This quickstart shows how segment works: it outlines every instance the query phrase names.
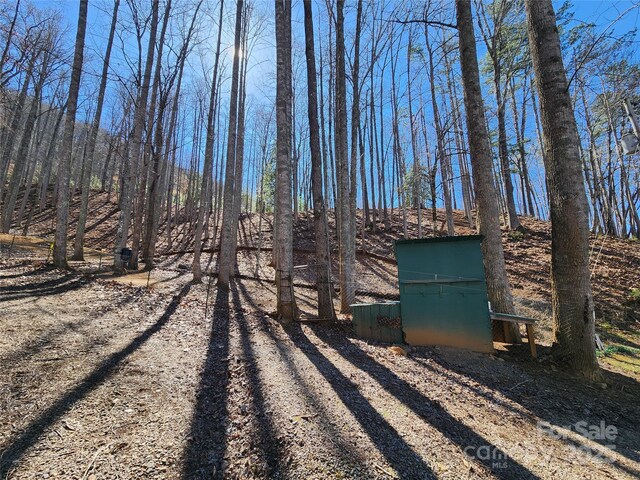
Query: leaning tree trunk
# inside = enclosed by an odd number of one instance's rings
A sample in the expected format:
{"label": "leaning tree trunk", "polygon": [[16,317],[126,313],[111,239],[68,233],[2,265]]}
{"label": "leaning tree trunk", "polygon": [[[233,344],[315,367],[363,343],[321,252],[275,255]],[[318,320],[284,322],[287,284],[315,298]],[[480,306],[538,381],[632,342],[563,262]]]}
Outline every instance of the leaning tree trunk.
{"label": "leaning tree trunk", "polygon": [[313,18],[311,0],[304,0],[305,22],[305,47],[307,67],[308,114],[309,124],[311,160],[311,176],[313,195],[313,205],[316,253],[318,305],[318,318],[331,320],[335,318],[331,290],[329,244],[326,212],[322,190],[322,181],[320,140],[319,136],[320,130],[318,121],[317,82],[314,47]]}
{"label": "leaning tree trunk", "polygon": [[116,28],[118,11],[120,0],[115,0],[109,36],[106,49],[98,95],[96,109],[88,140],[86,162],[81,182],[81,202],[74,243],[74,253],[72,258],[75,260],[83,260],[83,250],[84,238],[88,209],[90,185],[91,185],[91,174],[94,161],[94,155],[101,119],[111,51]]}
{"label": "leaning tree trunk", "polygon": [[276,215],[274,225],[276,234],[274,247],[276,260],[277,313],[282,322],[289,323],[297,317],[297,310],[293,286],[293,224],[292,203],[291,166],[292,117],[291,112],[292,77],[291,50],[291,0],[275,0],[277,75],[276,104],[276,121],[277,127],[276,150]]}
{"label": "leaning tree trunk", "polygon": [[[493,310],[512,315],[515,311],[506,270],[500,227],[500,218],[496,188],[493,177],[492,155],[488,131],[486,126],[484,105],[482,96],[471,10],[471,0],[456,0],[457,20],[465,107],[473,176],[478,212],[479,231],[484,237],[482,244],[488,294]],[[503,322],[502,331],[494,324],[494,340],[517,341],[517,330],[509,323]]]}
{"label": "leaning tree trunk", "polygon": [[87,18],[88,0],[80,0],[77,31],[67,106],[63,139],[58,170],[58,194],[56,204],[56,225],[53,255],[53,263],[58,268],[68,268],[67,259],[67,233],[68,225],[70,177],[71,155],[81,73],[83,66],[83,55]]}
{"label": "leaning tree trunk", "polygon": [[547,186],[549,193],[552,228],[552,256],[551,275],[552,299],[555,339],[558,353],[565,358],[570,368],[590,379],[598,379],[600,375],[595,349],[595,321],[594,308],[590,284],[588,207],[579,152],[579,138],[563,62],[555,15],[551,0],[525,0],[529,41],[539,97],[545,155],[544,157]]}
{"label": "leaning tree trunk", "polygon": [[30,60],[24,75],[24,80],[12,111],[12,119],[7,133],[6,131],[5,141],[2,146],[2,155],[0,158],[0,190],[4,187],[5,180],[14,150],[14,147],[21,121],[23,108],[27,98],[28,90],[33,74],[35,63],[39,54],[34,52]]}

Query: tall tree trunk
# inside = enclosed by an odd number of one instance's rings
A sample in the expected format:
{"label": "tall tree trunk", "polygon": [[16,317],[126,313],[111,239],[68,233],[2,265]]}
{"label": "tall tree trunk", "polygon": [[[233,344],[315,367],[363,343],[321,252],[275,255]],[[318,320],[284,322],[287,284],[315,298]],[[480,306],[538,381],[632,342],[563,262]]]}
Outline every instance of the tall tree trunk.
{"label": "tall tree trunk", "polygon": [[219,63],[221,42],[222,26],[224,7],[224,0],[220,0],[220,8],[218,20],[218,32],[212,82],[211,86],[209,107],[207,121],[207,134],[205,142],[204,165],[202,180],[202,191],[194,241],[194,257],[192,265],[193,283],[201,283],[202,274],[200,262],[202,243],[202,236],[205,220],[205,214],[207,214],[209,209],[211,197],[210,193],[212,189],[214,148],[215,124],[215,114],[217,99],[217,82]]}
{"label": "tall tree trunk", "polygon": [[589,379],[598,379],[600,374],[595,352],[595,319],[589,272],[589,242],[588,209],[579,151],[579,138],[566,76],[555,15],[551,0],[525,0],[529,41],[539,97],[544,141],[546,178],[549,191],[552,228],[552,255],[551,280],[554,329],[559,354],[566,359],[569,367]]}
{"label": "tall tree trunk", "polygon": [[115,0],[113,10],[111,26],[104,59],[101,79],[97,99],[97,103],[93,121],[89,135],[87,147],[86,163],[81,182],[81,201],[74,243],[74,247],[73,260],[83,260],[83,247],[91,181],[91,173],[94,162],[94,155],[102,112],[111,52],[114,38],[120,0]]}
{"label": "tall tree trunk", "polygon": [[218,284],[224,288],[228,288],[230,279],[233,275],[235,260],[232,253],[236,250],[233,244],[234,236],[232,230],[234,223],[232,218],[234,213],[234,201],[236,197],[235,186],[237,143],[237,126],[238,98],[240,67],[240,53],[242,34],[242,28],[243,0],[238,0],[236,12],[235,28],[234,49],[230,98],[228,133],[226,159],[226,168],[225,173],[221,236],[221,242],[218,265]]}
{"label": "tall tree trunk", "polygon": [[238,228],[241,210],[242,200],[242,190],[244,171],[245,128],[246,80],[248,64],[248,27],[249,5],[245,4],[243,11],[242,30],[242,37],[240,49],[243,53],[240,65],[239,76],[238,112],[236,150],[235,161],[233,211],[231,229],[230,256],[232,259],[232,269],[236,267],[238,237]]}
{"label": "tall tree trunk", "polygon": [[316,253],[316,266],[317,272],[316,276],[318,297],[318,318],[332,320],[336,317],[333,306],[330,276],[330,261],[328,233],[326,212],[322,190],[322,177],[321,166],[322,160],[320,146],[320,130],[318,122],[317,80],[314,47],[314,40],[312,6],[311,0],[304,0],[305,44],[307,71],[308,113],[310,141],[313,200],[313,207]]}
{"label": "tall tree trunk", "polygon": [[21,122],[21,118],[28,93],[28,89],[32,78],[36,60],[40,52],[34,52],[29,62],[24,75],[24,79],[19,93],[12,111],[12,118],[9,129],[6,133],[2,147],[2,157],[0,157],[0,188],[4,188],[5,179],[14,151],[15,142],[18,136],[18,132]]}
{"label": "tall tree trunk", "polygon": [[[39,101],[40,103],[40,93],[43,85],[47,60],[45,59],[40,73],[40,77],[36,85],[34,96],[30,101],[27,117],[23,128],[22,135],[7,192],[4,199],[2,221],[3,219],[2,231],[8,233],[10,228],[24,172],[28,164],[28,153],[29,147],[32,142],[32,135],[37,116]],[[20,225],[18,220],[18,226]]]}
{"label": "tall tree trunk", "polygon": [[67,235],[68,223],[71,155],[79,89],[83,64],[83,56],[87,18],[88,0],[79,0],[79,13],[74,55],[69,91],[62,146],[58,171],[58,192],[56,208],[56,225],[53,255],[53,263],[58,268],[68,269],[67,258]]}
{"label": "tall tree trunk", "polygon": [[274,224],[275,230],[275,242],[274,246],[276,262],[277,313],[282,322],[289,323],[297,317],[297,309],[293,284],[293,226],[292,203],[291,166],[291,124],[292,120],[291,109],[292,84],[291,31],[291,0],[275,0],[277,76],[276,97],[276,121],[277,129],[276,152],[276,187],[275,212],[276,216]]}
{"label": "tall tree trunk", "polygon": [[[488,131],[486,126],[484,105],[482,96],[471,8],[471,0],[456,0],[457,21],[465,105],[472,166],[472,173],[475,187],[478,216],[479,231],[484,237],[482,246],[488,294],[493,310],[502,313],[513,314],[515,311],[506,270],[501,234],[497,194],[493,178],[492,155]],[[517,340],[517,330],[508,322],[501,322],[503,326],[502,331],[494,324],[494,339],[512,341]]]}
{"label": "tall tree trunk", "polygon": [[522,228],[518,218],[515,204],[514,191],[511,175],[511,169],[509,159],[507,141],[505,113],[505,101],[502,89],[501,72],[501,67],[498,61],[494,65],[494,87],[496,94],[496,100],[498,108],[498,147],[502,180],[504,185],[504,191],[507,215],[507,224],[511,230],[521,230]]}
{"label": "tall tree trunk", "polygon": [[[351,219],[350,224],[350,234],[349,241],[345,246],[347,249],[347,256],[352,257],[355,265],[357,228],[357,171],[359,148],[358,133],[360,126],[360,83],[359,78],[360,62],[360,42],[362,19],[362,0],[357,0],[356,15],[356,23],[354,37],[354,48],[352,69],[351,73],[352,83],[351,126],[351,143],[349,175],[349,195],[350,215]],[[355,284],[354,286],[354,299],[355,297]]]}
{"label": "tall tree trunk", "polygon": [[159,110],[158,98],[162,96],[160,91],[161,75],[165,37],[169,22],[172,5],[172,0],[167,0],[165,6],[160,34],[157,43],[157,57],[153,79],[148,115],[148,125],[141,165],[140,178],[136,199],[132,236],[131,258],[128,266],[134,270],[138,269],[142,238],[143,220],[144,214],[147,208],[147,190],[153,174],[152,163],[153,159],[152,144],[154,138],[153,134],[155,129],[162,126],[160,121],[160,125],[156,125],[156,110]]}
{"label": "tall tree trunk", "polygon": [[355,296],[355,238],[353,234],[351,225],[356,220],[351,216],[350,199],[350,180],[347,133],[347,109],[346,86],[344,29],[344,0],[337,0],[335,55],[335,115],[336,119],[335,140],[336,144],[335,149],[336,162],[338,167],[337,176],[339,193],[338,198],[340,213],[339,231],[340,245],[340,312],[345,313],[350,311],[350,305],[354,302]]}
{"label": "tall tree trunk", "polygon": [[409,32],[409,38],[407,46],[407,82],[408,104],[408,110],[410,126],[410,131],[413,159],[412,192],[412,199],[413,207],[417,209],[417,238],[422,238],[422,200],[421,196],[422,174],[422,168],[420,160],[421,156],[418,150],[417,139],[416,124],[413,110],[412,93],[411,63],[412,49],[412,30],[410,27]]}
{"label": "tall tree trunk", "polygon": [[115,241],[114,260],[114,271],[119,274],[125,270],[121,255],[121,250],[126,246],[131,220],[133,193],[135,189],[139,163],[142,152],[142,139],[147,111],[147,104],[156,45],[156,40],[159,10],[159,0],[153,0],[149,35],[145,68],[136,102],[133,121],[133,130],[131,138],[127,145],[123,159],[124,165],[122,191],[120,201],[121,209]]}
{"label": "tall tree trunk", "polygon": [[[449,166],[450,160],[445,148],[445,134],[440,115],[438,103],[436,95],[435,74],[435,68],[433,58],[433,50],[430,43],[427,25],[425,25],[424,33],[426,46],[428,51],[429,65],[430,90],[434,117],[434,125],[436,132],[436,159],[434,163],[434,170],[432,174],[433,182],[435,182],[436,168],[435,164],[440,161],[441,172],[447,229],[447,234],[450,236],[455,235],[455,231],[453,217],[453,209],[451,199],[451,195],[449,187],[450,183]],[[432,201],[435,206],[435,185],[432,189]],[[434,217],[434,234],[436,229]]]}

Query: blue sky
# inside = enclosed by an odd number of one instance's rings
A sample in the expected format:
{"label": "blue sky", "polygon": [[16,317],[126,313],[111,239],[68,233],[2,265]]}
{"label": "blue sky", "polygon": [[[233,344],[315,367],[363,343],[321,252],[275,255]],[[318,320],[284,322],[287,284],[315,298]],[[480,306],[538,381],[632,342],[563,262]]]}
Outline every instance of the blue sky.
{"label": "blue sky", "polygon": [[[574,22],[596,23],[598,33],[612,31],[615,36],[627,32],[640,24],[640,0],[609,1],[591,0],[573,0]],[[270,102],[274,94],[274,84],[272,77],[275,70],[275,56],[273,36],[272,16],[273,2],[269,0],[256,0],[254,3],[268,23],[251,57],[251,70],[249,76],[249,103]],[[109,28],[112,5],[111,0],[89,0],[89,11],[86,55],[90,62],[87,68],[98,73],[101,67],[101,58]],[[35,4],[43,7],[56,8],[63,12],[65,20],[68,24],[67,41],[72,44],[76,30],[78,4],[77,0],[35,0]],[[302,19],[302,3],[298,0],[294,0],[293,24],[294,34],[294,43],[302,44],[304,38]],[[325,34],[327,26],[324,0],[314,0],[315,20]],[[191,59],[190,72],[195,82],[202,77],[202,68],[198,55]],[[227,18],[223,32],[223,42],[229,46],[232,41],[232,18]],[[347,37],[349,39],[349,30],[353,30],[354,2],[351,6],[348,2],[346,11]],[[116,43],[112,68],[116,70],[126,68]],[[230,17],[235,9],[233,0],[225,0],[225,10]],[[205,46],[201,48],[204,58],[213,61],[213,45],[210,54]],[[205,6],[213,12],[216,8],[214,0],[205,0]],[[539,178],[533,180],[542,184],[541,172],[537,168],[537,174],[532,170],[532,175]],[[126,0],[121,1],[121,11],[128,12]],[[479,56],[484,54],[484,47],[479,40],[478,45]],[[556,9],[562,5],[563,1],[554,1]],[[213,38],[217,29],[213,28],[208,33]],[[640,34],[636,33],[635,42],[640,42]],[[222,91],[223,99],[229,93]],[[492,103],[488,97],[488,107]],[[326,49],[326,37],[323,41]]]}

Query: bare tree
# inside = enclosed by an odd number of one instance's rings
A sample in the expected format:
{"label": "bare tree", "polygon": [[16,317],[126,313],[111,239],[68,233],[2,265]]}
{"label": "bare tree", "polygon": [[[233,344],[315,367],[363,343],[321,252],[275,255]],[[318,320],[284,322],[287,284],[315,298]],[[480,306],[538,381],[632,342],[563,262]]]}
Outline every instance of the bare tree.
{"label": "bare tree", "polygon": [[[456,0],[457,23],[467,124],[472,166],[472,172],[475,188],[478,213],[478,225],[480,233],[484,236],[482,246],[489,299],[494,310],[502,313],[515,314],[513,300],[507,275],[502,242],[496,189],[493,178],[492,155],[485,119],[484,105],[482,96],[470,0]],[[511,324],[502,321],[504,333],[494,329],[494,338],[513,342],[518,334]]]}
{"label": "bare tree", "polygon": [[291,170],[292,115],[291,108],[292,87],[291,38],[291,0],[275,0],[277,75],[276,98],[276,122],[277,128],[276,151],[276,161],[275,238],[274,249],[276,264],[277,313],[282,322],[289,323],[297,317],[297,309],[293,284],[293,224]]}
{"label": "bare tree", "polygon": [[313,204],[316,254],[318,304],[318,314],[319,318],[331,320],[335,318],[332,297],[330,278],[330,267],[329,244],[326,212],[322,190],[322,162],[320,146],[320,130],[318,120],[317,81],[314,46],[313,17],[311,0],[304,0],[305,24],[305,48],[307,67],[308,112],[309,130],[309,136],[311,156],[311,177],[313,193]]}
{"label": "bare tree", "polygon": [[192,266],[193,282],[200,283],[202,278],[202,272],[200,262],[202,243],[202,237],[205,221],[205,214],[208,214],[211,201],[213,170],[214,144],[216,103],[218,93],[217,88],[221,41],[223,16],[224,8],[224,0],[220,0],[220,7],[218,21],[218,31],[214,64],[212,79],[211,83],[210,100],[207,119],[207,130],[205,142],[204,161],[200,201],[194,241],[194,257]]}
{"label": "bare tree", "polygon": [[340,213],[339,220],[340,255],[340,309],[343,313],[348,312],[355,298],[355,244],[354,231],[350,224],[356,220],[352,216],[350,201],[351,196],[347,133],[347,111],[344,32],[344,0],[336,0],[336,33],[335,50],[336,54],[335,63],[335,152],[337,168],[338,189],[339,193],[338,197]]}
{"label": "bare tree", "polygon": [[120,198],[120,205],[121,209],[115,241],[114,262],[114,269],[116,273],[122,273],[124,269],[121,253],[127,242],[131,219],[133,195],[140,157],[147,109],[148,96],[150,87],[152,70],[155,52],[159,10],[159,0],[153,0],[146,61],[136,101],[133,122],[133,131],[130,140],[127,144],[127,151],[124,156],[122,191]]}
{"label": "bare tree", "polygon": [[67,258],[67,237],[69,206],[70,175],[72,148],[74,130],[83,61],[88,5],[88,0],[79,0],[79,13],[74,55],[69,90],[62,147],[60,151],[60,161],[58,169],[58,193],[56,205],[56,225],[53,255],[53,263],[58,268],[68,269]]}
{"label": "bare tree", "polygon": [[237,140],[238,93],[239,87],[240,65],[242,30],[243,0],[238,0],[236,10],[235,31],[230,99],[225,175],[220,250],[218,261],[218,284],[223,287],[228,287],[230,279],[233,275],[235,266],[235,248],[232,244],[234,240],[233,229],[234,200],[240,196],[240,192],[235,192],[235,179]]}
{"label": "bare tree", "polygon": [[110,30],[105,55],[99,89],[98,91],[96,108],[87,143],[86,150],[86,162],[81,182],[81,202],[75,237],[73,260],[83,260],[83,249],[84,237],[88,208],[92,169],[94,162],[94,157],[97,138],[99,130],[102,113],[111,53],[117,21],[118,12],[120,0],[115,0],[114,5]]}
{"label": "bare tree", "polygon": [[588,206],[585,191],[579,147],[580,143],[565,71],[554,9],[550,0],[525,0],[531,53],[539,96],[545,154],[544,158],[552,226],[552,256],[551,277],[552,299],[555,338],[560,356],[565,357],[569,367],[591,380],[601,378],[595,351],[595,319],[589,272],[589,243]]}

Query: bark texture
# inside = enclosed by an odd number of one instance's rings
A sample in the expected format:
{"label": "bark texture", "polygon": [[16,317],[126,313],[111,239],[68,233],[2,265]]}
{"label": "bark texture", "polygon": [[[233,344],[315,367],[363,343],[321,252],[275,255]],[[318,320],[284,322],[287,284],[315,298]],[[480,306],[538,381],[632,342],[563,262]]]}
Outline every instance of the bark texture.
{"label": "bark texture", "polygon": [[579,149],[580,143],[564,66],[555,16],[551,0],[526,0],[527,26],[534,69],[539,96],[544,148],[545,152],[544,158],[552,228],[552,251],[551,280],[553,315],[558,354],[565,358],[572,369],[590,379],[597,379],[600,375],[595,349],[595,320],[589,270],[589,241],[588,208]]}
{"label": "bark texture", "polygon": [[241,44],[243,0],[238,0],[236,12],[234,50],[230,99],[227,149],[226,156],[226,167],[224,185],[224,196],[222,213],[221,241],[218,268],[218,284],[223,287],[228,287],[230,279],[233,275],[235,246],[232,244],[234,236],[232,230],[234,223],[232,217],[234,213],[235,184],[237,141],[237,123],[240,57],[239,53]]}
{"label": "bark texture", "polygon": [[276,196],[275,241],[277,304],[277,312],[281,322],[288,323],[294,320],[297,314],[297,310],[293,287],[293,239],[292,186],[291,182],[292,106],[291,100],[292,88],[291,35],[291,0],[275,0],[277,70],[276,109],[277,137],[276,142]]}
{"label": "bark texture", "polygon": [[60,161],[58,169],[58,192],[56,208],[56,225],[53,255],[53,263],[58,268],[68,268],[67,259],[67,237],[69,206],[70,174],[73,138],[82,68],[87,18],[88,0],[80,0],[78,22],[73,63],[70,82],[62,147],[60,153]]}
{"label": "bark texture", "polygon": [[307,67],[308,112],[311,156],[311,176],[313,195],[313,206],[316,252],[317,283],[318,301],[318,314],[319,318],[331,320],[335,318],[331,291],[330,274],[330,264],[327,221],[324,199],[322,189],[322,161],[320,143],[320,131],[318,117],[317,87],[314,42],[312,5],[310,0],[304,0],[305,24],[305,48]]}
{"label": "bark texture", "polygon": [[[478,225],[480,233],[485,237],[482,243],[488,294],[493,311],[502,313],[513,314],[515,310],[506,271],[500,226],[500,216],[498,206],[498,198],[493,176],[492,155],[488,131],[486,126],[484,105],[482,95],[471,9],[471,0],[456,0],[457,23],[467,124],[473,176],[478,214]],[[494,339],[498,340],[513,341],[517,339],[516,330],[508,323],[502,322],[502,330],[494,326]]]}

